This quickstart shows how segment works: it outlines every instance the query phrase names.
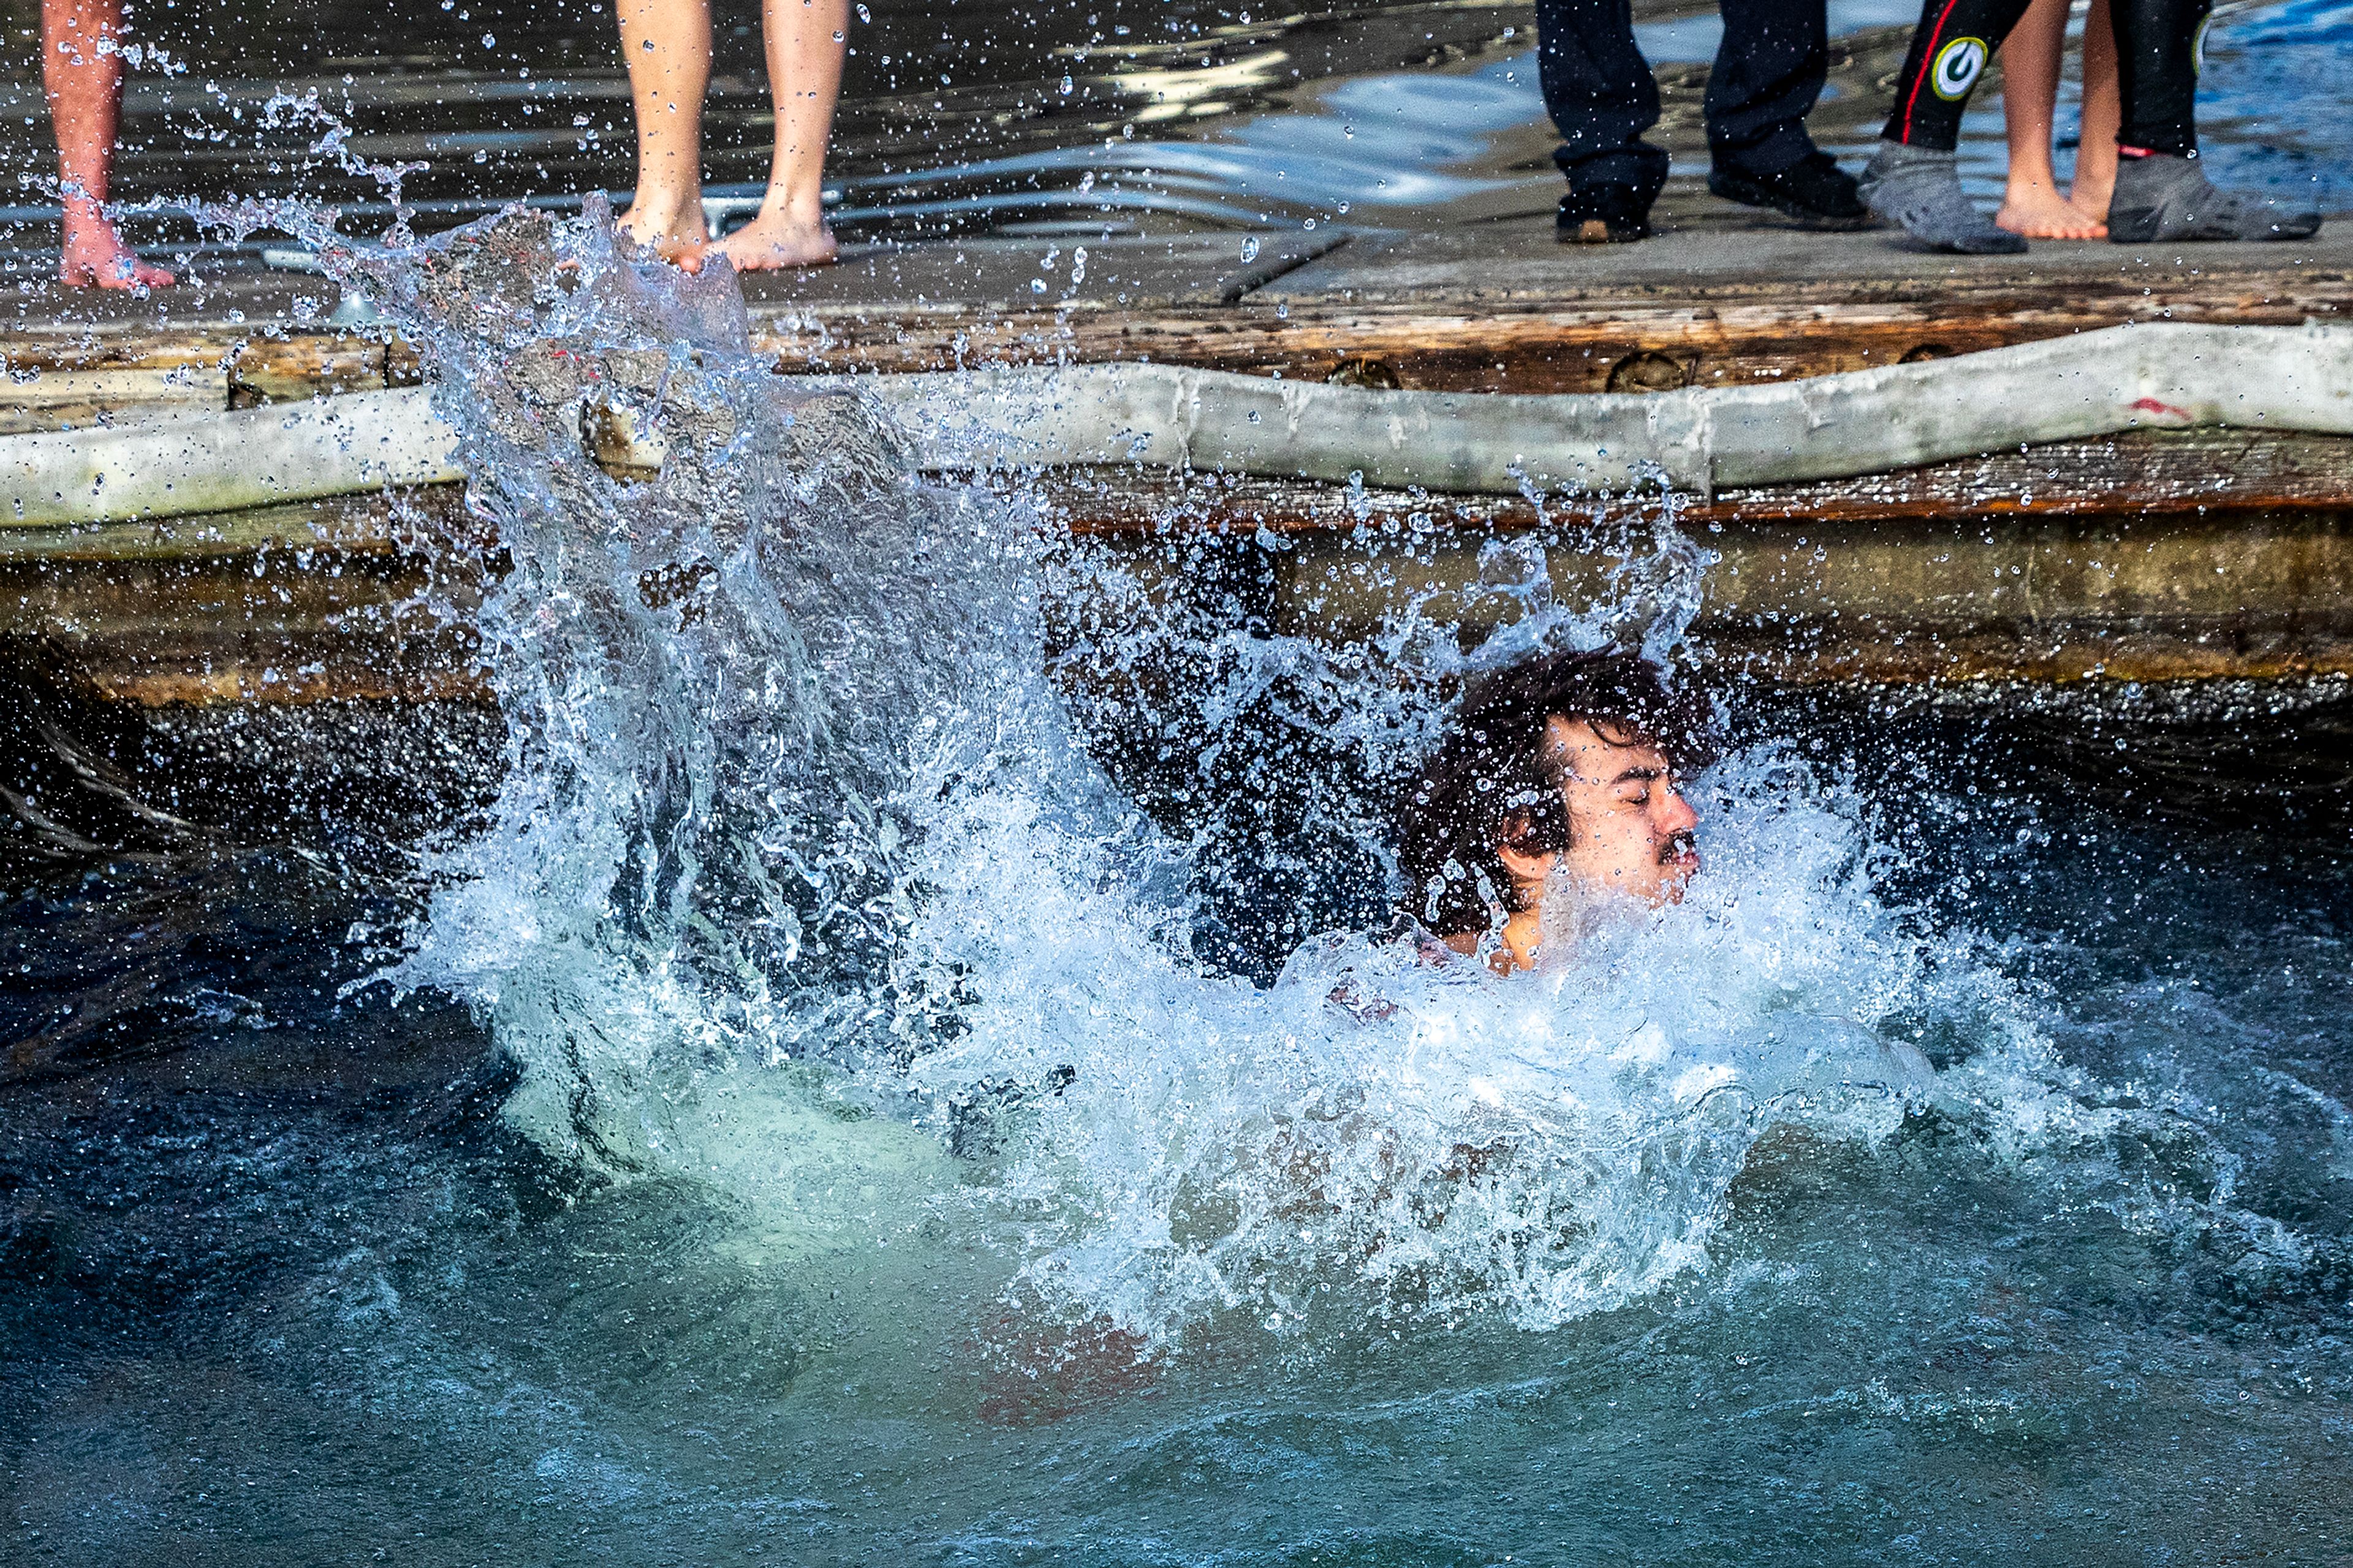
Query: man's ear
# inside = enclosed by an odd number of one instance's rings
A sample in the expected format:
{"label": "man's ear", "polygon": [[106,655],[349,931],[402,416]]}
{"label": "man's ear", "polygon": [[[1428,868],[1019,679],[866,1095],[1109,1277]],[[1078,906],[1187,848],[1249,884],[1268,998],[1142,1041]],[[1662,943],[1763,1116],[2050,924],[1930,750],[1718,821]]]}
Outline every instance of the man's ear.
{"label": "man's ear", "polygon": [[1531,855],[1515,848],[1507,844],[1496,846],[1495,852],[1498,859],[1517,884],[1540,883],[1548,876],[1556,859],[1556,852],[1546,851]]}

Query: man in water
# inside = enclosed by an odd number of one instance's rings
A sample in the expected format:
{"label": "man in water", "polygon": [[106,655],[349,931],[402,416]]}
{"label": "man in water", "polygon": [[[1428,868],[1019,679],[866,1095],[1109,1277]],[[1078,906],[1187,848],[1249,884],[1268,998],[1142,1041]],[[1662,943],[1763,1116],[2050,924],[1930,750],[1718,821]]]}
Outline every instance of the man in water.
{"label": "man in water", "polygon": [[[2105,220],[2110,240],[2123,244],[2297,239],[2315,234],[2322,220],[2316,211],[2213,186],[2199,163],[2194,110],[2197,79],[2212,0],[2112,0],[2110,12],[2116,41],[2122,116],[2116,134],[2118,166]],[[1926,0],[1879,149],[1862,176],[1862,194],[1873,209],[1927,247],[1967,255],[2026,251],[2027,240],[1996,226],[1968,200],[1960,184],[1956,150],[1960,120],[1988,58],[2029,8],[2031,0]]]}
{"label": "man in water", "polygon": [[118,45],[123,31],[123,0],[44,0],[42,10],[42,70],[58,148],[63,220],[59,276],[68,285],[118,289],[162,287],[175,281],[169,270],[142,261],[123,243],[104,212],[120,116],[122,69]]}
{"label": "man in water", "polygon": [[[1706,89],[1704,109],[1712,162],[1708,189],[1721,198],[1781,212],[1816,228],[1850,229],[1867,226],[1871,216],[1857,195],[1856,182],[1812,142],[1803,124],[1825,84],[1829,57],[1825,0],[1719,0],[1725,30]],[[1635,39],[1630,0],[1538,0],[1539,78],[1546,107],[1564,140],[1554,155],[1570,186],[1556,213],[1556,237],[1566,243],[1624,243],[1650,237],[1649,213],[1668,173],[1669,154],[1641,139],[1662,113],[1657,82]]]}
{"label": "man in water", "polygon": [[1712,754],[1708,726],[1691,700],[1669,690],[1657,667],[1633,653],[1575,653],[1535,659],[1488,676],[1471,688],[1409,794],[1400,826],[1400,858],[1409,883],[1404,911],[1456,952],[1473,955],[1492,942],[1491,963],[1503,973],[1531,967],[1543,931],[1543,900],[1556,873],[1581,895],[1616,896],[1654,906],[1678,901],[1700,863],[1695,846],[1696,816],[1680,791],[1680,780]]}

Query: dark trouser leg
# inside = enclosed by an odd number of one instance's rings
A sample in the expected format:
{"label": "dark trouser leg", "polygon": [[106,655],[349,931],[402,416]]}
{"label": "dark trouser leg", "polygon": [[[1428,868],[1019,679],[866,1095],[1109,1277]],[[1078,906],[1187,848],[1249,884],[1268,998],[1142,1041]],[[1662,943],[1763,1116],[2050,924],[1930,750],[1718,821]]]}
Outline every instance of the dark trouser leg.
{"label": "dark trouser leg", "polygon": [[1725,31],[1705,94],[1704,111],[1714,163],[1756,174],[1774,174],[1799,163],[1814,150],[1803,124],[1822,89],[1828,70],[1825,0],[1720,0]]}
{"label": "dark trouser leg", "polygon": [[1960,121],[1987,60],[2027,9],[2031,0],[1928,0],[1903,69],[1897,78],[1895,100],[1883,140],[1947,153],[1956,149]]}
{"label": "dark trouser leg", "polygon": [[1629,0],[1537,0],[1540,83],[1548,110],[1564,140],[1555,155],[1575,195],[1608,188],[1631,190],[1645,208],[1662,185],[1670,161],[1665,152],[1643,142],[1641,135],[1659,120],[1660,101],[1653,73],[1634,43]]}
{"label": "dark trouser leg", "polygon": [[2195,103],[2200,33],[2211,9],[2211,0],[2112,0],[2112,15],[2116,36],[2122,120],[2117,140],[2122,146],[2176,156],[2189,157],[2196,152]]}

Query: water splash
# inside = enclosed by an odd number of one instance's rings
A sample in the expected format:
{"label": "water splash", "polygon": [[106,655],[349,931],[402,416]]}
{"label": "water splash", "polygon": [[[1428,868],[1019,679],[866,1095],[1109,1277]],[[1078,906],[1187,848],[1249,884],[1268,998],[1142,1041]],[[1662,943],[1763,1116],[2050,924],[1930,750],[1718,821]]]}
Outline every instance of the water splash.
{"label": "water splash", "polygon": [[[693,280],[617,253],[604,213],[573,223],[522,214],[374,258],[348,258],[419,344],[512,567],[483,607],[484,665],[510,724],[507,778],[490,819],[437,849],[433,906],[396,979],[470,995],[522,1071],[509,1113],[539,1138],[614,1173],[688,1173],[726,1187],[813,1246],[845,1234],[845,1192],[912,1238],[946,1212],[1002,1247],[1022,1298],[1155,1347],[1223,1320],[1273,1329],[1493,1310],[1535,1329],[1626,1302],[1702,1264],[1736,1180],[1767,1136],[1883,1142],[1919,1117],[1945,1117],[2024,1150],[2125,1136],[2135,1121],[2055,1063],[2025,997],[1972,956],[1971,940],[1884,902],[1865,810],[1790,752],[1752,749],[1699,781],[1708,868],[1680,908],[1591,910],[1539,973],[1510,982],[1365,932],[1388,890],[1378,823],[1463,677],[1538,650],[1620,644],[1678,658],[1708,562],[1663,513],[1641,540],[1588,530],[1584,547],[1622,558],[1599,604],[1565,604],[1535,536],[1490,544],[1473,590],[1503,628],[1467,653],[1422,595],[1363,638],[1335,646],[1280,636],[1112,548],[1055,538],[1023,486],[951,484],[910,473],[882,417],[853,394],[793,386],[754,353],[739,298],[723,270]],[[1253,984],[1251,870],[1329,927]],[[611,421],[659,428],[669,455],[659,473],[609,474],[594,458]],[[1968,1043],[1937,1071],[1905,1039],[1926,1018]],[[1376,569],[1427,550],[1436,531],[1358,541]]]}

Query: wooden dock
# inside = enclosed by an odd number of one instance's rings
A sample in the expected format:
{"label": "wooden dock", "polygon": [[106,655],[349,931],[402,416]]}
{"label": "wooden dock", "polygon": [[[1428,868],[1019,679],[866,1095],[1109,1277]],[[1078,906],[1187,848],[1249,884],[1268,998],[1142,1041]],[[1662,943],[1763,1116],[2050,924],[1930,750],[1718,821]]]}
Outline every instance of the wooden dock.
{"label": "wooden dock", "polygon": [[[2341,224],[2305,245],[2192,247],[2164,254],[2100,244],[2038,246],[2027,258],[1969,259],[1911,254],[1884,234],[1810,235],[1682,195],[1676,231],[1637,247],[1560,247],[1539,219],[1427,234],[1306,232],[1152,238],[992,240],[861,251],[833,270],[750,281],[754,341],[789,372],[940,371],[987,364],[1138,360],[1377,387],[1509,393],[1646,392],[1778,381],[1957,354],[2136,322],[2353,323],[2353,235]],[[1714,656],[1782,680],[2152,679],[2353,674],[2353,438],[2203,429],[2060,443],[1860,479],[1731,490],[1676,504],[1682,526],[1720,556],[1699,634]],[[69,531],[0,526],[0,637],[110,699],[144,705],[477,698],[467,632],[417,608],[426,596],[463,610],[496,563],[495,542],[470,538],[455,494],[434,490]],[[1345,637],[1373,626],[1402,594],[1475,582],[1478,549],[1497,533],[1549,531],[1557,589],[1578,591],[1577,528],[1658,516],[1659,498],[1590,498],[1540,516],[1531,502],[1095,469],[1049,481],[1050,510],[1061,526],[1153,552],[1208,535],[1256,568],[1219,576],[1256,584],[1247,615],[1269,628]],[[334,286],[303,274],[242,272],[141,301],[37,288],[0,305],[0,431],[81,427],[168,409],[227,408],[415,383],[422,367],[377,327],[337,325]],[[1434,521],[1437,542],[1409,573],[1353,572],[1367,519]],[[1468,592],[1454,602],[1470,628],[1493,611]]]}

